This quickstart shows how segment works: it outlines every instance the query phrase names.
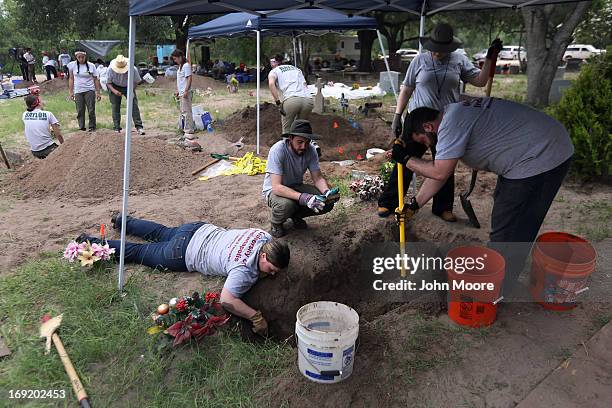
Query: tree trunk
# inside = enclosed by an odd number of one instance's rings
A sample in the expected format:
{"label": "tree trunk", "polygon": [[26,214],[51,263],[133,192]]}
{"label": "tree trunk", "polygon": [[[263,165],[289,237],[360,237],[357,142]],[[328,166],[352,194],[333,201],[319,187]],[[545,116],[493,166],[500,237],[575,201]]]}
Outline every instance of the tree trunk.
{"label": "tree trunk", "polygon": [[360,56],[358,68],[358,71],[365,72],[372,72],[372,62],[371,55],[373,43],[377,37],[376,31],[372,30],[361,30],[357,32],[360,48]]}
{"label": "tree trunk", "polygon": [[189,26],[190,17],[182,15],[183,16],[171,16],[172,21],[175,34],[175,44],[176,48],[182,50],[184,53],[186,50],[187,35],[188,35],[187,31]]}
{"label": "tree trunk", "polygon": [[526,103],[536,106],[544,106],[548,104],[550,88],[556,71],[565,49],[571,43],[574,30],[590,6],[592,2],[581,2],[574,5],[572,10],[568,12],[561,26],[552,38],[549,46],[547,46],[547,39],[550,29],[555,27],[549,27],[549,21],[555,6],[553,5],[527,7],[521,8],[526,32],[527,64],[528,85]]}

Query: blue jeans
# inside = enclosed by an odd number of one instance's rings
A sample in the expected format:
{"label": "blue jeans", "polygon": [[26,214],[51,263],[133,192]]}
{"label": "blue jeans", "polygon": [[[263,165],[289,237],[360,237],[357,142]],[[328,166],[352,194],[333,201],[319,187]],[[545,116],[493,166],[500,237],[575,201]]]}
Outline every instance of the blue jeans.
{"label": "blue jeans", "polygon": [[[124,259],[126,263],[135,263],[144,265],[154,268],[158,268],[181,272],[186,270],[185,255],[188,244],[196,231],[206,223],[198,222],[184,224],[178,227],[169,227],[149,221],[138,219],[128,216],[126,234],[139,237],[152,242],[143,244],[126,242]],[[109,240],[108,245],[116,250],[116,256],[119,256],[120,248],[120,240]],[[116,229],[121,229],[121,218],[117,217]],[[88,236],[90,242],[99,242],[99,240]]]}

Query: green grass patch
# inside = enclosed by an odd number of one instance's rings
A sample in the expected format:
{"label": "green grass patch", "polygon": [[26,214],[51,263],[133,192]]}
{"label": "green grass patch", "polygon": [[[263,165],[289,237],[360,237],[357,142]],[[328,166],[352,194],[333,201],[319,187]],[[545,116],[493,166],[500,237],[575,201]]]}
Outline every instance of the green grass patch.
{"label": "green grass patch", "polygon": [[577,229],[577,232],[581,235],[592,241],[601,241],[611,236],[612,236],[612,206],[610,203],[603,201],[594,202],[581,204],[577,209],[577,213],[579,214],[579,221]]}
{"label": "green grass patch", "polygon": [[[162,300],[148,286],[144,275],[152,271],[145,269],[134,272],[126,283],[125,289],[128,295],[124,297],[117,295],[115,268],[86,270],[58,259],[58,254],[54,252],[41,260],[28,263],[11,276],[0,279],[0,310],[1,332],[13,355],[0,361],[0,401],[7,401],[11,407],[27,401],[8,400],[8,390],[27,389],[64,389],[67,399],[51,401],[36,400],[36,406],[77,406],[76,401],[60,360],[55,349],[45,357],[43,344],[38,336],[40,318],[43,313],[64,314],[60,335],[94,406],[158,407],[181,406],[215,407],[224,406],[251,406],[257,392],[261,392],[262,378],[270,378],[294,363],[293,352],[289,347],[272,343],[257,345],[245,344],[232,329],[226,326],[219,334],[172,350],[160,337],[147,335],[146,329],[152,325],[149,315]],[[157,284],[172,287],[174,273],[155,280]]]}

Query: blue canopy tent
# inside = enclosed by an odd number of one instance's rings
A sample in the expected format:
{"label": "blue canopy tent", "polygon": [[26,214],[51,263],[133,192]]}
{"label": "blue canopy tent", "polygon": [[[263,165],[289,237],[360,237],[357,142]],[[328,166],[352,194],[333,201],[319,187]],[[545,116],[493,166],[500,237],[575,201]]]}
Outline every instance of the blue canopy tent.
{"label": "blue canopy tent", "polygon": [[[442,11],[459,10],[477,10],[499,8],[518,9],[529,6],[559,3],[571,3],[577,0],[129,0],[129,65],[134,66],[135,28],[136,16],[212,14],[224,14],[234,12],[244,12],[262,17],[264,11],[270,11],[265,15],[269,18],[274,15],[292,10],[311,9],[321,9],[338,11],[351,16],[358,16],[371,11],[394,12],[407,12],[420,17],[419,35],[423,37],[425,17]],[[128,70],[128,81],[124,167],[121,243],[119,262],[119,290],[123,291],[125,235],[126,218],[129,189],[129,179],[131,147],[131,122],[134,90],[133,83],[133,70]]]}
{"label": "blue canopy tent", "polygon": [[[190,28],[188,34],[188,40],[219,37],[257,36],[257,75],[256,104],[258,108],[260,104],[260,59],[261,35],[290,35],[294,37],[294,61],[296,55],[295,42],[298,32],[302,34],[349,30],[376,29],[377,25],[375,18],[361,17],[349,17],[339,12],[320,9],[307,9],[303,10],[293,10],[277,14],[263,13],[256,15],[245,13],[231,13],[200,25]],[[259,154],[260,144],[260,112],[257,108],[257,127],[256,131],[257,139],[257,154]]]}

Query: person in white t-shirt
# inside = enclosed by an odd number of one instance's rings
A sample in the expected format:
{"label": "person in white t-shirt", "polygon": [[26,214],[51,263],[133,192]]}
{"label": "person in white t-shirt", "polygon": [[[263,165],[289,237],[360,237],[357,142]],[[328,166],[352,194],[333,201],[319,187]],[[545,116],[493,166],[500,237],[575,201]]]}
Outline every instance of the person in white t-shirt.
{"label": "person in white t-shirt", "polygon": [[51,76],[52,74],[54,79],[57,77],[56,61],[54,59],[50,58],[47,52],[43,50],[42,54],[43,56],[42,61],[43,67],[46,73],[46,76],[48,81],[52,79]]}
{"label": "person in white t-shirt", "polygon": [[68,65],[71,61],[71,57],[70,56],[66,51],[66,49],[61,49],[61,53],[58,57],[60,71],[61,69],[63,73],[64,71],[65,79],[68,79],[69,76]]}
{"label": "person in white t-shirt", "polygon": [[76,61],[73,61],[68,64],[69,76],[69,88],[70,98],[75,101],[77,112],[77,118],[80,130],[85,131],[85,109],[87,109],[89,121],[88,131],[92,132],[96,130],[96,118],[95,107],[96,101],[100,101],[101,97],[100,90],[100,84],[98,76],[98,72],[94,64],[87,61],[87,53],[78,49],[75,53]]}
{"label": "person in white t-shirt", "polygon": [[26,61],[27,61],[28,67],[28,71],[30,79],[33,83],[37,83],[37,81],[35,71],[35,67],[36,61],[34,56],[33,56],[31,48],[25,48],[26,51],[23,56]]}
{"label": "person in white t-shirt", "polygon": [[192,82],[192,71],[191,66],[186,59],[182,50],[175,49],[171,55],[172,58],[178,66],[177,71],[177,92],[175,92],[175,97],[178,98],[180,105],[180,111],[179,124],[182,130],[184,131],[186,139],[192,140],[198,138],[194,136],[195,128],[192,111],[192,94],[191,90]]}
{"label": "person in white t-shirt", "polygon": [[268,75],[269,88],[277,106],[279,106],[283,133],[288,133],[295,119],[307,119],[314,106],[312,95],[308,90],[305,78],[301,70],[295,66],[284,63],[282,55],[278,54],[270,61],[272,69]]}
{"label": "person in white t-shirt", "polygon": [[39,159],[44,159],[54,150],[59,146],[53,140],[51,130],[61,145],[64,141],[60,129],[59,122],[52,112],[48,111],[42,110],[42,103],[39,97],[35,95],[29,95],[25,97],[25,102],[28,110],[22,114],[22,119],[24,123],[25,136],[31,148],[32,154]]}

